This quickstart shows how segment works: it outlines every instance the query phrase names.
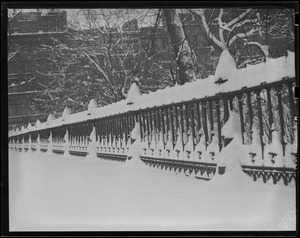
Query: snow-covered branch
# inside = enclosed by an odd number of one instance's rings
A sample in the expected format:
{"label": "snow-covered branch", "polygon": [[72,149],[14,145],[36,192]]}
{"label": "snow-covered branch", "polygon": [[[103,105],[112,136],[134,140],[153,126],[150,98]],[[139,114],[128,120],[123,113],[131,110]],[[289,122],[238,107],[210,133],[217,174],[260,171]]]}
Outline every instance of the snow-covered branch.
{"label": "snow-covered branch", "polygon": [[[224,13],[225,15],[224,9],[220,9],[218,15],[214,20],[211,25],[208,25],[204,9],[197,9],[195,10],[188,10],[192,13],[200,17],[202,22],[203,27],[205,30],[208,36],[220,49],[224,50],[231,46],[234,42],[238,39],[249,37],[258,33],[261,29],[257,16],[250,18],[244,18],[251,13],[252,9],[247,9],[238,15],[238,16],[226,23],[223,19]],[[246,32],[241,32],[240,28],[244,28],[248,24],[250,28],[248,27]],[[218,32],[214,30],[213,27],[217,27]]]}
{"label": "snow-covered branch", "polygon": [[241,14],[237,17],[233,19],[227,23],[227,27],[231,27],[232,26],[242,19],[253,10],[251,9],[247,9],[246,11]]}
{"label": "snow-covered branch", "polygon": [[213,41],[220,49],[224,50],[226,49],[226,45],[225,45],[213,35],[213,34],[207,23],[206,18],[204,12],[204,10],[203,9],[199,9],[197,12],[197,13],[191,10],[189,11],[191,12],[195,14],[197,14],[195,15],[201,17],[202,23],[205,30],[208,35],[209,38],[213,40]]}
{"label": "snow-covered branch", "polygon": [[20,50],[17,50],[11,53],[9,53],[8,58],[8,62],[9,62],[16,56],[19,51]]}
{"label": "snow-covered branch", "polygon": [[[225,41],[223,33],[224,31],[223,26],[227,25],[223,23],[222,19],[223,13],[223,9],[220,9],[218,18],[217,19],[218,24],[219,28],[219,35],[221,43],[224,45],[226,44]],[[224,28],[226,28],[225,26]]]}
{"label": "snow-covered branch", "polygon": [[246,44],[249,45],[257,45],[262,51],[267,58],[269,55],[269,47],[270,46],[261,44],[258,42],[250,41],[252,42],[246,41]]}
{"label": "snow-covered branch", "polygon": [[259,30],[260,29],[255,29],[253,28],[247,32],[243,33],[239,33],[235,34],[230,40],[229,39],[228,46],[232,45],[233,42],[238,39],[243,39],[247,37],[252,36],[256,34],[258,34]]}

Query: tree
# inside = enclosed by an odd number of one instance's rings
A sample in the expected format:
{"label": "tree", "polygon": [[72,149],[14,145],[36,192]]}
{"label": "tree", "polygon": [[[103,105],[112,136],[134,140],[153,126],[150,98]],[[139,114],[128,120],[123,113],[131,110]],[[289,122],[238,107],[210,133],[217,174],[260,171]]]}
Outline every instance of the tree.
{"label": "tree", "polygon": [[[41,91],[35,98],[29,98],[34,108],[38,111],[55,111],[59,116],[65,106],[71,107],[73,112],[85,110],[90,99],[95,98],[100,106],[109,104],[124,99],[131,84],[131,80],[135,74],[143,74],[141,90],[145,92],[159,88],[172,84],[172,80],[171,73],[166,70],[159,61],[158,55],[162,55],[165,53],[156,48],[156,43],[158,24],[152,19],[157,20],[157,11],[146,9],[141,10],[117,9],[95,9],[91,10],[81,10],[81,16],[85,22],[84,26],[76,24],[76,20],[72,19],[71,26],[68,30],[65,43],[53,37],[53,44],[48,44],[42,45],[39,49],[48,60],[48,67],[45,68],[43,64],[38,67],[35,76],[36,80],[33,86]],[[152,34],[147,36],[150,40],[149,44],[142,48],[141,32],[138,27],[138,21],[144,26],[150,25],[152,30]],[[154,80],[148,83],[147,75]]]}
{"label": "tree", "polygon": [[278,57],[283,55],[285,50],[294,50],[294,43],[295,38],[294,25],[294,9],[285,9],[287,8],[278,9],[259,9],[259,21],[261,25],[261,35],[264,36],[265,44],[270,46],[270,57]]}
{"label": "tree", "polygon": [[8,52],[8,57],[7,61],[9,62],[19,53],[19,49],[17,48],[11,49],[10,44],[10,39],[12,32],[11,27],[10,29],[10,25],[9,23],[16,17],[21,13],[22,13],[22,10],[20,10],[20,11],[16,13],[15,11],[14,14],[11,18],[8,19],[8,38],[7,40],[8,44],[7,48]]}
{"label": "tree", "polygon": [[[9,55],[13,62],[16,58],[23,57],[23,61],[35,57],[29,53],[39,50],[42,56],[33,63],[35,74],[25,83],[31,88],[39,91],[34,97],[27,97],[37,114],[53,112],[59,116],[67,105],[74,112],[85,110],[90,99],[94,98],[100,106],[109,104],[124,99],[127,95],[133,76],[141,73],[141,92],[154,91],[176,83],[183,84],[200,77],[198,67],[201,60],[201,73],[206,76],[213,73],[215,64],[222,50],[228,49],[235,59],[238,67],[242,67],[249,63],[255,63],[261,61],[269,55],[269,45],[272,49],[272,39],[281,36],[280,29],[289,44],[293,44],[294,37],[292,12],[286,9],[219,9],[82,9],[69,18],[69,27],[64,40],[52,34],[52,42],[48,42],[27,51],[29,54],[22,52],[17,48],[9,47]],[[197,60],[193,50],[194,45],[207,48],[210,56]],[[195,27],[199,29],[200,40],[195,44],[189,34]],[[198,20],[189,25],[189,21],[183,22],[181,12]],[[211,57],[211,51],[216,57]]]}
{"label": "tree", "polygon": [[[198,9],[196,10],[191,10],[191,12],[201,17],[202,23],[204,28],[206,32],[210,38],[220,49],[224,50],[229,48],[236,40],[241,39],[248,42],[249,37],[256,35],[261,31],[261,27],[259,23],[259,19],[256,10],[250,9],[243,10],[237,9],[209,9]],[[264,45],[257,43],[260,47],[264,48]],[[210,14],[210,17],[207,16]]]}
{"label": "tree", "polygon": [[179,72],[179,84],[183,84],[190,81],[195,80],[195,62],[196,58],[192,52],[184,32],[181,21],[178,14],[177,15],[176,9],[164,9],[163,12],[166,21],[167,27],[168,32],[172,43],[174,52],[175,54]]}
{"label": "tree", "polygon": [[[270,56],[269,48],[271,42],[267,40],[272,36],[279,36],[283,37],[286,35],[290,42],[294,39],[291,14],[290,9],[274,9],[270,10],[254,9],[224,9],[193,9],[189,11],[197,17],[201,19],[202,24],[208,36],[212,41],[214,46],[221,50],[229,49],[235,58],[239,68],[248,63],[253,63],[262,61],[266,57]],[[283,34],[280,33],[282,29]]]}

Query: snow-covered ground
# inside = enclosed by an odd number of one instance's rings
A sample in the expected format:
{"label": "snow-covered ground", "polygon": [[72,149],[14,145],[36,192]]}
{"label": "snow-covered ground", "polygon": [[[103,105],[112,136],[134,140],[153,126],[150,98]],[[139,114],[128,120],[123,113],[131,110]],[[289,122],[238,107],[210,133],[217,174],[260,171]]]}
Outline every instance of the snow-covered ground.
{"label": "snow-covered ground", "polygon": [[34,153],[23,153],[11,151],[9,155],[9,196],[10,226],[11,231],[61,231],[65,230],[74,231],[95,231],[144,230],[148,231],[155,230],[159,231],[166,230],[172,231],[189,230],[199,231],[234,230],[296,230],[296,193],[295,188],[254,182],[237,167],[223,175],[216,175],[212,180],[208,182],[144,166],[130,166],[126,163],[98,160],[88,160],[84,158],[74,156],[67,158],[57,155],[49,155]]}

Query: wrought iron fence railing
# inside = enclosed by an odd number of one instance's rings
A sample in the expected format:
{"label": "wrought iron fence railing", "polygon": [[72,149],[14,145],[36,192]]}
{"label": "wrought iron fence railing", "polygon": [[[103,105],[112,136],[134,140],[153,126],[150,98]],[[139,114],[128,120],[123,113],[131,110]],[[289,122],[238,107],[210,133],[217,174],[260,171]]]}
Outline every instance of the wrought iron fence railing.
{"label": "wrought iron fence railing", "polygon": [[[142,148],[140,157],[148,165],[181,173],[192,174],[196,177],[209,180],[217,171],[218,156],[229,141],[222,133],[222,128],[227,121],[231,112],[235,112],[239,117],[239,126],[241,131],[242,145],[246,155],[242,163],[243,170],[255,180],[261,180],[267,182],[290,184],[296,182],[296,170],[298,154],[297,135],[298,102],[294,97],[293,89],[296,84],[295,77],[274,82],[225,93],[220,93],[213,96],[174,103],[136,110],[131,110],[115,115],[91,119],[33,132],[40,135],[38,140],[30,145],[36,149],[36,143],[40,143],[39,147],[41,151],[50,150],[61,153],[67,151],[72,154],[87,155],[90,142],[90,135],[94,127],[96,142],[95,148],[99,158],[112,159],[120,161],[125,161],[133,142],[130,135],[134,128],[138,126]],[[33,134],[28,133],[11,136],[9,145],[11,149],[28,151],[28,138]]]}

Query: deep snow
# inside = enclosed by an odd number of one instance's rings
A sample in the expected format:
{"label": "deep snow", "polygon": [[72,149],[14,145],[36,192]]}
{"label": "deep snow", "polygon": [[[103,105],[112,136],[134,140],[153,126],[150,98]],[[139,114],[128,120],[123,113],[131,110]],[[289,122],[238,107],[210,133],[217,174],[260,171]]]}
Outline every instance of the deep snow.
{"label": "deep snow", "polygon": [[36,152],[29,153],[9,151],[9,195],[10,227],[11,231],[76,231],[80,231],[159,230],[168,230],[172,231],[189,230],[209,231],[222,230],[295,230],[296,223],[295,206],[296,193],[295,188],[254,182],[237,167],[223,175],[215,175],[212,180],[208,182],[185,176],[152,168],[145,165],[137,166],[127,166],[131,164],[101,160],[85,160],[85,158],[73,156],[47,155]]}

